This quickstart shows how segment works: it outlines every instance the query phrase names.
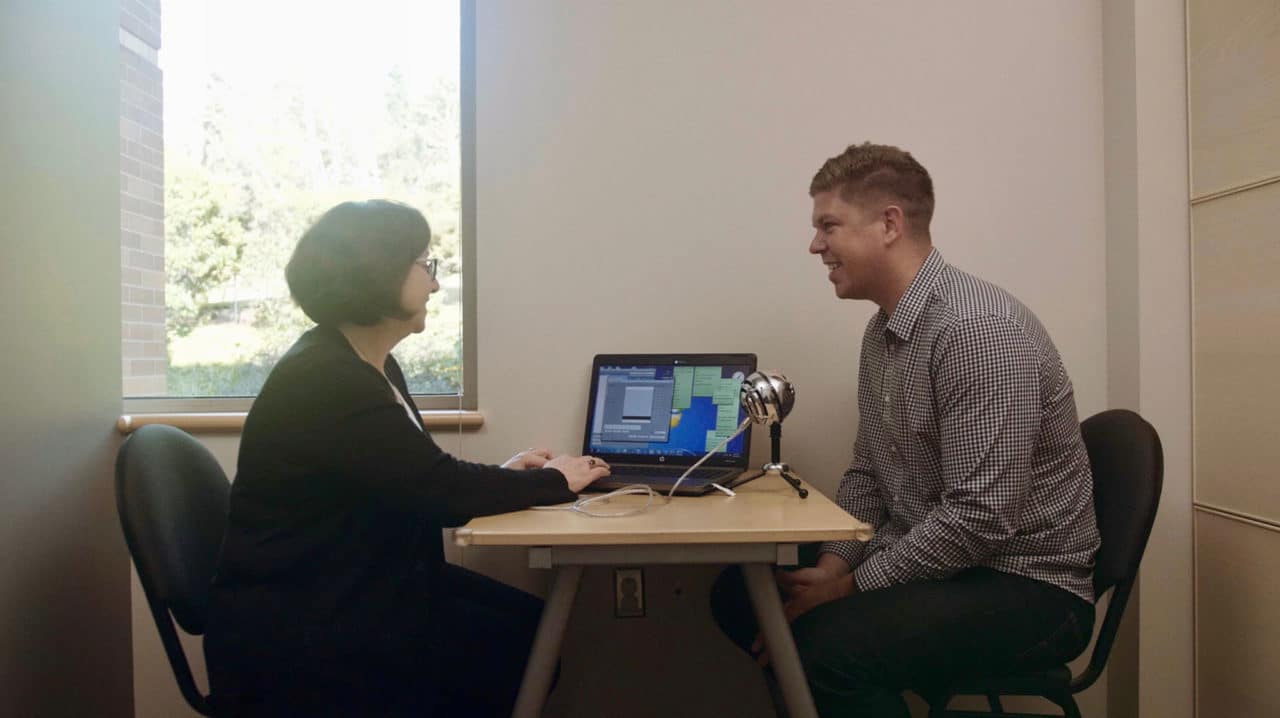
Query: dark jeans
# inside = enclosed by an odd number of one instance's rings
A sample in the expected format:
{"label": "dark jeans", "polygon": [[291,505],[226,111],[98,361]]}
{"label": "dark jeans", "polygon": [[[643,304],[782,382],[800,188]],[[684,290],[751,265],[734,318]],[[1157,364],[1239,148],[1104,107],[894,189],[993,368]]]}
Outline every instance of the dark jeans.
{"label": "dark jeans", "polygon": [[[796,619],[791,628],[819,715],[828,718],[848,716],[908,718],[909,713],[901,692],[908,689],[927,694],[930,688],[968,675],[992,675],[1052,667],[1073,659],[1085,649],[1092,635],[1094,606],[1073,594],[1042,582],[982,568],[970,568],[946,580],[909,583],[857,594],[819,606]],[[731,567],[720,575],[711,591],[712,611],[723,632],[737,645],[747,652],[758,631],[739,568]],[[802,565],[816,563],[816,545],[801,551]]]}
{"label": "dark jeans", "polygon": [[433,596],[423,599],[422,611],[427,620],[395,637],[370,643],[368,652],[358,658],[318,658],[291,645],[259,645],[232,658],[205,643],[210,660],[210,677],[218,709],[235,716],[424,716],[483,718],[505,718],[511,714],[544,602],[520,590],[461,567],[445,564],[433,582]]}
{"label": "dark jeans", "polygon": [[488,716],[507,718],[512,711],[544,603],[541,599],[503,583],[460,567],[446,564],[442,570],[449,575],[438,583],[449,588],[433,600],[432,610],[439,620],[434,622],[433,648],[443,660],[434,662],[440,706],[435,713],[440,716]]}

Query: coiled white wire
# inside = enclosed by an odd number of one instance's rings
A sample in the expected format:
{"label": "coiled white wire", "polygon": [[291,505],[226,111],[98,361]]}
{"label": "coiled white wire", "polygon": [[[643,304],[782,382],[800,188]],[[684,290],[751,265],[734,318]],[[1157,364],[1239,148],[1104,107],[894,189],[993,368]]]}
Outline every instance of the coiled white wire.
{"label": "coiled white wire", "polygon": [[[655,497],[662,497],[667,504],[680,484],[713,454],[721,450],[732,440],[743,433],[750,424],[752,419],[746,418],[739,426],[735,432],[720,442],[686,470],[676,481],[665,497],[653,490],[650,486],[642,484],[630,484],[605,494],[581,498],[569,504],[554,506],[536,506],[531,508],[537,510],[556,510],[571,511],[595,518],[613,518],[637,515],[650,509]],[[642,506],[609,512],[594,511],[590,507],[599,504],[608,503],[610,499],[623,495],[647,495],[648,499]],[[731,494],[726,488],[718,487]]]}
{"label": "coiled white wire", "polygon": [[[641,484],[630,484],[605,494],[581,498],[569,504],[554,506],[533,506],[534,510],[560,510],[571,511],[598,518],[614,518],[635,515],[648,510],[652,504],[655,497],[660,495],[653,491],[651,487]],[[614,497],[625,495],[639,495],[647,493],[648,499],[644,505],[618,511],[606,512],[593,511],[589,507],[594,505],[607,503]]]}

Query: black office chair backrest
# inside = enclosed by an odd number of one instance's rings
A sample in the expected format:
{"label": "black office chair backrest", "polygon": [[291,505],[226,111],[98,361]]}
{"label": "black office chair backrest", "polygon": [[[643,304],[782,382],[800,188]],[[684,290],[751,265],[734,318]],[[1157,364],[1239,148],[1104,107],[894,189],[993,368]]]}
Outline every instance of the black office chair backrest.
{"label": "black office chair backrest", "polygon": [[1093,683],[1104,668],[1156,516],[1163,481],[1163,454],[1161,442],[1154,428],[1137,414],[1129,410],[1117,409],[1102,412],[1085,420],[1081,427],[1093,474],[1095,511],[1102,542],[1095,558],[1094,579],[1095,595],[1100,599],[1107,590],[1113,590],[1088,669],[1072,681],[1072,692],[1079,692]]}
{"label": "black office chair backrest", "polygon": [[169,615],[189,634],[200,635],[205,631],[209,591],[224,532],[231,486],[214,457],[203,445],[179,429],[161,425],[139,427],[121,446],[116,461],[116,497],[123,533],[163,643],[183,695],[198,712],[211,716],[210,705],[197,689]]}

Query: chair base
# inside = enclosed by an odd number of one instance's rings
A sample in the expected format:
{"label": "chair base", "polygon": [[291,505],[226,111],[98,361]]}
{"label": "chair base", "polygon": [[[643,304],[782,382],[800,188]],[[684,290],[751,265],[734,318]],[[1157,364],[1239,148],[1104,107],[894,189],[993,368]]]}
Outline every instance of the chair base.
{"label": "chair base", "polygon": [[[1004,710],[1000,700],[1000,695],[993,694],[975,694],[977,695],[986,695],[990,707],[989,711],[964,710],[947,708],[948,703],[955,697],[974,694],[965,692],[958,692],[927,700],[930,706],[929,718],[990,718],[994,716],[1001,718],[1059,718],[1056,714],[1012,712]],[[1060,718],[1082,718],[1078,706],[1070,694],[1036,695],[1055,704],[1063,711]]]}
{"label": "chair base", "polygon": [[[929,718],[971,718],[981,716],[1000,716],[1006,718],[1058,718],[1053,714],[1013,712],[1005,711],[1001,702],[1001,696],[1029,696],[1042,698],[1056,704],[1062,711],[1063,718],[1080,718],[1080,712],[1070,690],[1071,674],[1069,667],[1063,665],[1039,672],[989,678],[974,679],[953,683],[938,691],[922,695],[930,707]],[[990,711],[954,710],[946,708],[951,699],[958,696],[981,696],[987,699]]]}
{"label": "chair base", "polygon": [[[944,709],[937,711],[930,709],[930,718],[990,718],[994,717],[1001,718],[1060,718],[1052,714],[1031,713],[991,712],[964,710],[954,710]],[[1064,708],[1064,718],[1081,718],[1078,709],[1073,711]]]}

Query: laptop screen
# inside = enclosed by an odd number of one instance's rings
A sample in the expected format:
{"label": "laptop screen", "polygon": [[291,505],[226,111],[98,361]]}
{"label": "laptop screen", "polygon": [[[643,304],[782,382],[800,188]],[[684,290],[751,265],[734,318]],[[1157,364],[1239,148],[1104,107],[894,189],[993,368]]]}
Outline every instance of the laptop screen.
{"label": "laptop screen", "polygon": [[[690,465],[736,430],[745,417],[738,395],[743,379],[756,368],[754,354],[703,355],[686,354],[682,355],[597,355],[593,368],[584,452],[617,462]],[[735,438],[705,464],[712,466],[744,465],[749,447],[749,431]]]}

